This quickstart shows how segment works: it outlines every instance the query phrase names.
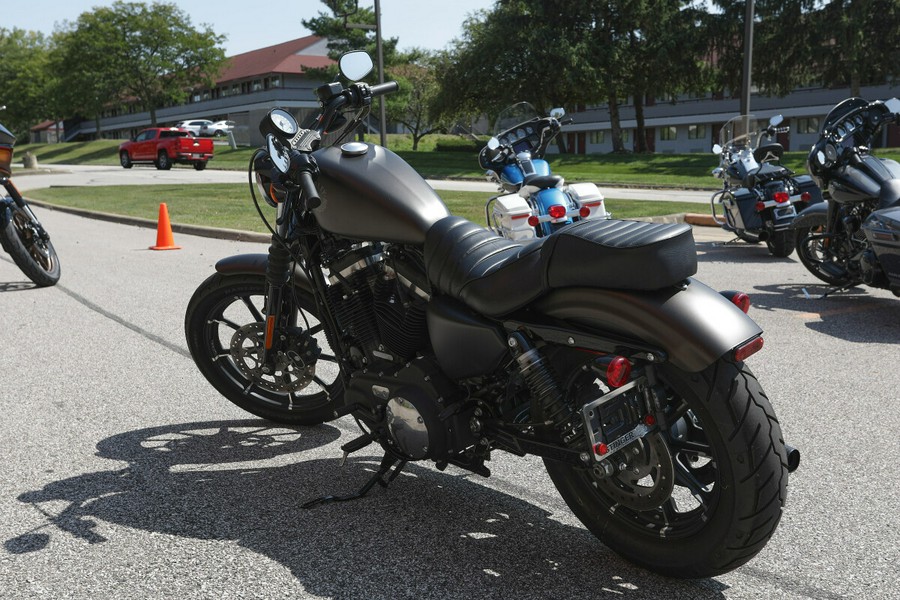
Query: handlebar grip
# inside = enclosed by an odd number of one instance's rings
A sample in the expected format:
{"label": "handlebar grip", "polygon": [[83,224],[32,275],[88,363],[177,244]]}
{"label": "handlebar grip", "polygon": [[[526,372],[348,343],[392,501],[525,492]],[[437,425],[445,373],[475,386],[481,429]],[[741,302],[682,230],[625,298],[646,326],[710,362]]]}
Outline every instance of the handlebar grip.
{"label": "handlebar grip", "polygon": [[301,171],[299,174],[299,181],[305,199],[306,209],[309,210],[319,207],[322,203],[320,198],[312,176],[308,171]]}
{"label": "handlebar grip", "polygon": [[776,128],[775,131],[777,133],[789,133],[790,129],[789,125],[784,127]]}
{"label": "handlebar grip", "polygon": [[389,82],[385,82],[381,84],[377,84],[370,87],[370,92],[373,97],[387,94],[395,92],[399,89],[399,84],[395,81],[391,81]]}

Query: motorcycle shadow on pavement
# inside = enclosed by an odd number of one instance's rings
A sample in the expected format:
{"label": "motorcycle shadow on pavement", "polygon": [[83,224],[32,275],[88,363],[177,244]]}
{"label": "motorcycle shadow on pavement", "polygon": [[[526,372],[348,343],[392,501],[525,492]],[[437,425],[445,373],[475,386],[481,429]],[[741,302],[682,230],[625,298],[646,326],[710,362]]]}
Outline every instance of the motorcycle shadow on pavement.
{"label": "motorcycle shadow on pavement", "polygon": [[754,310],[776,310],[789,312],[791,317],[802,320],[806,326],[813,331],[851,342],[895,344],[900,337],[900,324],[896,317],[900,300],[892,296],[888,297],[878,296],[877,292],[861,286],[835,292],[834,288],[824,284],[783,284],[754,286],[751,295],[752,300],[751,317]]}
{"label": "motorcycle shadow on pavement", "polygon": [[783,258],[774,256],[769,251],[764,243],[752,244],[743,241],[733,242],[717,242],[697,242],[696,244],[699,262],[716,262],[739,261],[743,263],[785,263],[798,262],[795,258],[795,253]]}
{"label": "motorcycle shadow on pavement", "polygon": [[[341,433],[335,427],[289,428],[259,420],[192,423],[131,431],[100,441],[97,456],[130,463],[125,468],[85,474],[47,484],[42,489],[21,494],[18,499],[44,513],[50,523],[4,542],[10,554],[45,551],[53,545],[51,525],[90,544],[104,543],[113,527],[97,528],[98,521],[156,533],[205,540],[231,540],[287,567],[310,594],[323,597],[414,598],[531,597],[538,591],[545,598],[720,598],[728,586],[714,579],[683,581],[658,577],[620,559],[583,528],[559,522],[548,511],[509,494],[480,485],[474,477],[452,467],[444,472],[411,463],[387,490],[376,486],[365,498],[303,510],[299,506],[310,499],[356,491],[378,467],[380,453],[352,459],[342,470],[337,459],[309,458],[305,452],[334,442]],[[59,506],[60,500],[67,506],[57,514],[40,505]]]}
{"label": "motorcycle shadow on pavement", "polygon": [[38,286],[29,281],[19,281],[15,282],[0,282],[0,293],[11,292],[16,292],[36,289]]}

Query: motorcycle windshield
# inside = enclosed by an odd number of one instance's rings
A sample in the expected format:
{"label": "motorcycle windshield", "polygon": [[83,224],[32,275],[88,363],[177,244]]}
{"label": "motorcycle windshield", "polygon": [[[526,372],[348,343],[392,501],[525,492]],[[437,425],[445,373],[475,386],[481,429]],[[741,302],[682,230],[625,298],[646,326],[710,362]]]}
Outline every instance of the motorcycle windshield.
{"label": "motorcycle windshield", "polygon": [[500,112],[495,122],[494,135],[497,136],[518,125],[539,117],[540,116],[536,109],[528,102],[519,102],[507,108]]}
{"label": "motorcycle windshield", "polygon": [[724,148],[729,148],[733,150],[738,150],[746,147],[752,149],[758,129],[756,118],[752,115],[742,115],[731,119],[725,123],[720,131],[719,138],[719,144]]}

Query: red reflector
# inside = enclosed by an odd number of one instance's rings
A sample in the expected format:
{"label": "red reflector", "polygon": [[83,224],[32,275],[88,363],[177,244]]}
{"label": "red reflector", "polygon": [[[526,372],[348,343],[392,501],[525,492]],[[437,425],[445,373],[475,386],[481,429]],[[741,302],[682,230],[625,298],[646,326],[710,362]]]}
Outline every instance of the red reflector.
{"label": "red reflector", "polygon": [[751,305],[751,300],[749,296],[745,293],[741,292],[736,292],[731,298],[731,302],[741,309],[744,313],[748,313],[748,311]]}
{"label": "red reflector", "polygon": [[608,453],[608,448],[607,444],[600,442],[602,443],[597,443],[594,447],[595,454],[600,455],[604,455]]}
{"label": "red reflector", "polygon": [[579,209],[579,213],[580,217],[585,218],[591,215],[591,209],[587,206],[583,206]]}
{"label": "red reflector", "polygon": [[766,208],[764,202],[757,202],[755,206],[757,212],[761,212],[762,211]]}
{"label": "red reflector", "polygon": [[734,359],[739,362],[746,360],[750,356],[761,350],[764,344],[762,337],[758,337],[737,348],[734,352]]}
{"label": "red reflector", "polygon": [[810,201],[811,199],[811,194],[808,192],[803,192],[801,195],[801,200],[805,202]]}
{"label": "red reflector", "polygon": [[549,208],[548,212],[552,219],[559,219],[565,217],[567,212],[565,207],[561,205],[554,205]]}
{"label": "red reflector", "polygon": [[632,365],[625,357],[617,356],[612,360],[607,368],[607,379],[608,385],[612,388],[617,388],[627,383],[631,373]]}
{"label": "red reflector", "polygon": [[525,214],[519,214],[517,215],[513,215],[512,214],[511,219],[515,220],[520,219],[527,218],[531,215]]}
{"label": "red reflector", "polygon": [[654,416],[649,414],[644,416],[644,423],[648,426],[652,426],[656,424],[656,420]]}
{"label": "red reflector", "polygon": [[788,193],[783,191],[773,193],[774,200],[778,203],[783,203],[788,202],[790,197]]}
{"label": "red reflector", "polygon": [[532,227],[535,227],[539,225],[540,221],[538,217],[533,215],[532,215],[528,217],[528,225]]}

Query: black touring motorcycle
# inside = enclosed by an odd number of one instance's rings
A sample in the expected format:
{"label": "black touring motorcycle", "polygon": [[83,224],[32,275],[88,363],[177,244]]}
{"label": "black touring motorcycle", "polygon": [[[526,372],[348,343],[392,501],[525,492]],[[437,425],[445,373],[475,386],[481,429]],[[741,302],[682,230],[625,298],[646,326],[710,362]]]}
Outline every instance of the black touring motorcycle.
{"label": "black touring motorcycle", "polygon": [[0,245],[8,253],[19,268],[38,286],[52,286],[60,279],[60,267],[58,257],[48,234],[36,217],[30,207],[10,179],[13,150],[16,137],[0,123],[0,183],[9,195],[0,197]]}
{"label": "black touring motorcycle", "polygon": [[778,525],[787,493],[788,474],[799,462],[799,452],[785,445],[773,407],[744,361],[763,346],[760,327],[745,314],[749,301],[745,294],[714,291],[692,277],[698,264],[690,226],[614,220],[583,220],[546,237],[519,244],[451,214],[430,186],[397,155],[378,145],[343,141],[368,113],[373,97],[397,90],[395,82],[371,86],[358,82],[372,67],[365,53],[349,53],[340,60],[341,71],[351,84],[330,83],[315,90],[323,110],[303,129],[287,111],[274,108],[259,126],[267,141],[251,163],[251,184],[277,212],[269,253],[223,258],[190,299],[185,324],[188,345],[199,370],[222,395],[251,413],[284,424],[315,425],[351,414],[362,433],[341,447],[346,454],[376,443],[385,453],[378,473],[355,494],[322,498],[306,505],[361,497],[376,484],[386,486],[409,461],[433,461],[440,470],[452,465],[487,477],[487,462],[495,450],[540,456],[561,496],[589,530],[622,556],[655,571],[676,577],[705,577],[742,566],[761,550]]}
{"label": "black touring motorcycle", "polygon": [[880,159],[870,154],[869,149],[876,134],[884,125],[900,122],[900,100],[893,98],[886,101],[868,102],[860,98],[849,98],[836,105],[825,118],[818,141],[810,150],[807,163],[808,170],[821,188],[827,192],[827,203],[814,205],[801,212],[794,222],[798,256],[806,268],[819,279],[838,288],[844,288],[863,283],[872,287],[888,289],[900,297],[900,164],[890,159]]}

